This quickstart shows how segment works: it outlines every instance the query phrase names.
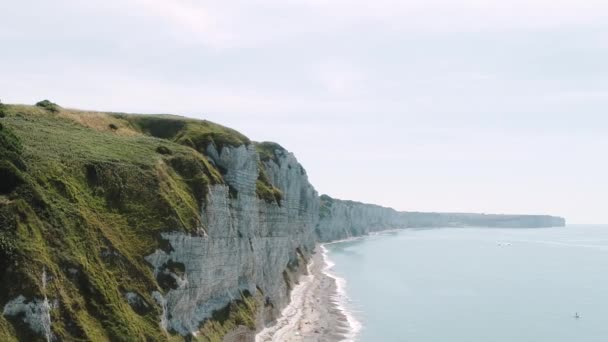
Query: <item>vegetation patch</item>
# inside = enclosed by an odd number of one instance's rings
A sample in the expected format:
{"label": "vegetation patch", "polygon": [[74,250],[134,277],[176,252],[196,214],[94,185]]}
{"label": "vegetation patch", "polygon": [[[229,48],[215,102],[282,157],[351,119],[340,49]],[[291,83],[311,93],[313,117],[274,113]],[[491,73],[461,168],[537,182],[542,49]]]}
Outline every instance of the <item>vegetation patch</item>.
{"label": "vegetation patch", "polygon": [[36,106],[43,108],[52,113],[58,113],[60,110],[60,106],[50,101],[45,99],[36,103]]}
{"label": "vegetation patch", "polygon": [[277,143],[271,142],[262,142],[258,143],[255,143],[256,150],[260,156],[260,160],[264,162],[272,160],[277,164],[279,163],[279,157],[287,152],[282,146]]}
{"label": "vegetation patch", "polygon": [[[18,254],[16,240],[16,229],[17,225],[16,218],[11,208],[9,203],[2,203],[0,206],[0,269],[5,270],[13,266],[13,262],[15,261]],[[1,270],[0,274],[2,274]]]}
{"label": "vegetation patch", "polygon": [[23,151],[23,147],[21,141],[15,134],[13,130],[5,124],[0,123],[0,161],[11,163],[17,167],[22,170],[25,169],[25,165],[22,159],[21,155]]}
{"label": "vegetation patch", "polygon": [[6,117],[6,111],[5,106],[0,100],[0,118],[2,118]]}
{"label": "vegetation patch", "polygon": [[172,153],[172,151],[167,147],[163,145],[156,147],[156,152],[165,155],[171,155]]}
{"label": "vegetation patch", "polygon": [[280,206],[283,195],[281,191],[273,185],[268,178],[261,163],[258,166],[259,170],[259,174],[256,183],[256,193],[258,197],[264,200],[269,203],[275,203]]}
{"label": "vegetation patch", "polygon": [[252,143],[247,137],[234,130],[206,120],[197,120],[171,115],[126,115],[122,114],[117,117],[128,120],[132,125],[146,134],[156,137],[173,141],[183,145],[191,147],[200,152],[206,155],[206,149],[208,145],[213,143],[219,151],[225,146],[231,146],[236,147]]}
{"label": "vegetation patch", "polygon": [[11,163],[5,160],[0,160],[0,180],[2,180],[0,183],[0,195],[6,195],[12,193],[19,185],[23,184],[23,180],[20,175],[20,173],[15,166]]}
{"label": "vegetation patch", "polygon": [[195,339],[196,341],[207,342],[221,342],[226,334],[240,326],[244,326],[251,330],[255,330],[255,316],[264,298],[262,294],[258,291],[254,296],[245,290],[241,295],[241,299],[234,301],[225,307],[214,312],[211,319],[204,322]]}
{"label": "vegetation patch", "polygon": [[17,342],[16,333],[13,327],[12,326],[6,319],[3,315],[0,315],[0,341],[13,342]]}

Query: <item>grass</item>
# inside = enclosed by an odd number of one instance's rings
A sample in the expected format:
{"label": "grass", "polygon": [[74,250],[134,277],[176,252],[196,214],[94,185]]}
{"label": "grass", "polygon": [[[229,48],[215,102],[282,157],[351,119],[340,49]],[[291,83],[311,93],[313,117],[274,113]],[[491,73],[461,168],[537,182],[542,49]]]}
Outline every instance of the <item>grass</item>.
{"label": "grass", "polygon": [[223,146],[230,146],[237,147],[241,145],[249,145],[251,142],[247,137],[232,129],[204,120],[197,120],[171,115],[133,115],[115,114],[114,117],[118,118],[125,119],[139,130],[149,135],[160,138],[170,140],[183,145],[188,146],[202,153],[206,153],[206,149],[209,144],[213,143],[219,151]]}
{"label": "grass", "polygon": [[265,172],[262,163],[264,162],[273,161],[277,164],[279,164],[279,158],[281,154],[287,152],[284,148],[278,144],[273,142],[263,142],[257,143],[255,143],[256,150],[259,156],[260,162],[258,167],[259,171],[259,175],[256,184],[256,193],[258,197],[270,203],[276,203],[280,206],[283,195],[279,189],[272,184]]}
{"label": "grass", "polygon": [[[39,106],[3,105],[4,116],[0,120],[0,209],[0,306],[21,293],[28,298],[47,296],[51,301],[57,300],[60,305],[52,311],[53,332],[60,340],[123,341],[146,340],[183,340],[178,336],[170,336],[159,328],[160,309],[149,294],[153,291],[162,291],[144,257],[163,245],[161,232],[174,231],[197,234],[206,229],[200,219],[201,206],[209,185],[223,182],[221,175],[201,153],[210,142],[219,146],[249,144],[249,139],[232,130],[212,123],[170,116],[145,116],[84,112],[59,108],[56,113]],[[231,305],[226,321],[209,320],[201,330],[214,341],[237,325],[251,326],[255,306],[252,298]],[[0,340],[31,340],[22,329],[15,329],[18,319],[0,318]],[[125,292],[137,292],[151,309],[137,314],[124,298]],[[280,203],[280,196],[267,179],[262,181],[262,191],[272,193],[272,200]],[[45,289],[40,278],[44,268],[51,279]]]}
{"label": "grass", "polygon": [[279,155],[287,151],[280,145],[276,143],[272,142],[261,142],[259,143],[255,143],[256,150],[260,156],[260,160],[264,162],[271,160],[278,164],[279,161],[278,158]]}
{"label": "grass", "polygon": [[258,197],[264,200],[269,203],[275,203],[280,206],[283,195],[281,191],[271,183],[268,177],[265,172],[263,167],[260,162],[260,164],[258,167],[259,173],[258,178],[256,182],[256,193]]}
{"label": "grass", "polygon": [[244,326],[250,329],[255,329],[255,317],[261,302],[262,304],[264,297],[259,291],[253,296],[248,292],[241,294],[241,299],[234,301],[223,309],[214,312],[213,319],[206,321],[202,326],[196,338],[196,341],[203,342],[222,342],[225,335],[239,326]]}
{"label": "grass", "polygon": [[3,317],[5,316],[0,315],[0,341],[7,342],[16,342],[18,341],[16,337],[15,338],[16,333],[15,333],[13,328],[9,322]]}

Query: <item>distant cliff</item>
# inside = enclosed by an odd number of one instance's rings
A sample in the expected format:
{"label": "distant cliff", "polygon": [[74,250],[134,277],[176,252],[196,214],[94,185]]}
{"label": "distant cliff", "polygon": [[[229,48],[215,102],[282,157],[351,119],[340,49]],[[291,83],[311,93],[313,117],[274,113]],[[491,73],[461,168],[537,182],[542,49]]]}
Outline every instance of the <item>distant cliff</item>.
{"label": "distant cliff", "polygon": [[315,231],[319,241],[325,242],[363,235],[373,232],[391,229],[437,227],[466,227],[523,228],[535,228],[565,226],[564,218],[544,215],[506,215],[463,213],[435,213],[413,212],[400,212],[393,209],[364,203],[334,199],[326,195],[321,195],[320,200],[319,221],[316,227]]}
{"label": "distant cliff", "polygon": [[276,143],[254,143],[240,133],[214,123],[168,115],[135,115],[68,110],[48,102],[37,106],[0,106],[0,251],[0,341],[90,340],[95,341],[175,341],[196,339],[200,341],[251,341],[261,328],[272,323],[289,301],[289,293],[305,269],[317,241],[330,241],[386,229],[418,227],[488,226],[493,227],[534,227],[563,225],[563,219],[545,216],[524,216],[398,212],[393,209],[319,196],[295,156]]}

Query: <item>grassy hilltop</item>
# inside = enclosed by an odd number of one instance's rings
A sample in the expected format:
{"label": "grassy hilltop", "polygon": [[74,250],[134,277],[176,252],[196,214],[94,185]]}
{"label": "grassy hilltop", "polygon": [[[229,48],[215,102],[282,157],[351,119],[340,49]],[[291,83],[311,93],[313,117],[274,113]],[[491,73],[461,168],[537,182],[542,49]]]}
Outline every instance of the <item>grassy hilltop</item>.
{"label": "grassy hilltop", "polygon": [[[213,142],[217,147],[250,144],[250,140],[234,130],[209,122],[168,115],[137,115],[92,112],[64,109],[50,102],[41,102],[36,106],[0,105],[0,302],[2,306],[18,295],[24,295],[29,299],[46,297],[57,306],[52,310],[53,332],[61,340],[127,341],[144,340],[183,340],[180,336],[164,333],[158,325],[160,310],[151,296],[152,291],[167,291],[166,285],[155,279],[151,267],[143,258],[158,248],[168,248],[159,237],[163,231],[181,231],[193,234],[204,234],[206,229],[200,219],[201,203],[209,185],[223,183],[222,174],[204,156],[206,147]],[[217,340],[235,324],[251,324],[252,303],[239,302],[225,315],[204,325],[200,340]],[[42,336],[32,335],[20,319],[0,316],[0,341],[43,340]],[[270,202],[280,202],[280,193],[260,171],[258,195]],[[134,292],[143,299],[135,309],[124,300],[126,292]],[[48,286],[42,281],[43,270],[48,276]]]}

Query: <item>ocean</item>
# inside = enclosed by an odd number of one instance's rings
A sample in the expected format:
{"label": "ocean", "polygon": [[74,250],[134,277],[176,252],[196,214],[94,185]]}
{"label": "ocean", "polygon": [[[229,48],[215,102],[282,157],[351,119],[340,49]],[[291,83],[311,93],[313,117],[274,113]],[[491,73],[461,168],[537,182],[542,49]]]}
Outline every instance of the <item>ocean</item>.
{"label": "ocean", "polygon": [[435,342],[540,342],[603,342],[608,341],[608,226],[592,225],[573,225],[561,228],[523,229],[467,228],[406,229],[325,245],[327,259],[331,266],[329,272],[339,279],[340,289],[347,300],[343,303],[352,316],[353,325],[357,331],[355,340],[365,342],[388,341]]}

